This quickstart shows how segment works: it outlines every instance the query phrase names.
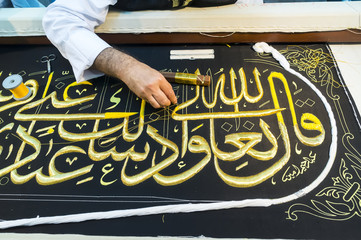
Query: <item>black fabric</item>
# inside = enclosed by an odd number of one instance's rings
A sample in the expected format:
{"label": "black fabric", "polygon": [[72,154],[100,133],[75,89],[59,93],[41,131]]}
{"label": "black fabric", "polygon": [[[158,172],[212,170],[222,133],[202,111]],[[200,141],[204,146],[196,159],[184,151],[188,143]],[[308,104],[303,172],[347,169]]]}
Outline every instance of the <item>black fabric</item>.
{"label": "black fabric", "polygon": [[[144,118],[140,118],[141,100],[118,80],[105,76],[77,85],[68,61],[52,46],[0,46],[0,83],[11,74],[21,74],[27,86],[38,86],[37,94],[26,102],[15,102],[9,90],[1,89],[0,97],[0,221],[19,219],[159,206],[166,206],[169,210],[172,204],[202,204],[242,201],[238,208],[190,213],[163,214],[55,225],[10,228],[6,232],[127,236],[200,236],[224,238],[291,239],[361,239],[360,223],[361,175],[361,145],[360,118],[327,45],[272,45],[286,57],[292,68],[307,78],[306,82],[284,70],[270,54],[257,54],[249,44],[208,45],[139,45],[117,46],[121,49],[158,70],[207,74],[212,78],[211,86],[199,89],[191,85],[171,84],[178,99],[178,105],[163,109],[154,109],[147,103],[144,108]],[[170,50],[196,50],[200,49],[214,50],[214,59],[170,60]],[[323,143],[310,145],[305,140],[301,141],[294,127],[294,119],[298,123],[301,134],[310,138],[318,136],[321,130],[325,133]],[[162,176],[182,178],[192,169],[199,169],[193,177],[170,185],[162,184]],[[128,112],[137,113],[127,118],[106,118],[105,113]],[[289,159],[268,178],[260,178],[282,159]],[[125,176],[142,177],[143,182],[125,185]],[[261,160],[256,151],[266,152],[275,148],[274,155]],[[42,60],[52,54],[57,56],[51,63],[51,74],[47,72],[47,62]],[[252,177],[241,187],[234,185],[242,182],[238,177]],[[236,179],[228,182],[217,168]],[[72,175],[76,171],[89,167],[89,172]],[[239,153],[242,146],[248,146],[246,154]],[[60,182],[61,172],[70,174]],[[223,157],[235,152],[231,160]],[[255,180],[263,180],[256,185],[252,185]],[[330,112],[334,117],[334,123],[330,119]],[[251,100],[260,95],[258,101]],[[330,152],[336,148],[335,156]],[[275,109],[279,112],[266,113]],[[41,183],[44,179],[53,181]],[[81,119],[71,119],[80,115]],[[283,120],[285,128],[280,127]]]}
{"label": "black fabric", "polygon": [[173,4],[174,1],[170,0],[122,0],[117,2],[117,3],[113,6],[119,9],[128,11],[147,10],[162,10],[179,8],[184,6],[184,0],[177,1],[175,2],[177,3]]}
{"label": "black fabric", "polygon": [[232,4],[236,2],[238,0],[194,0],[192,4],[192,6],[199,7],[205,7],[218,6]]}
{"label": "black fabric", "polygon": [[187,6],[202,7],[208,7],[226,5],[235,3],[238,0],[175,0],[122,0],[117,2],[114,6],[116,8],[127,11],[151,10],[162,10],[177,9],[182,8]]}

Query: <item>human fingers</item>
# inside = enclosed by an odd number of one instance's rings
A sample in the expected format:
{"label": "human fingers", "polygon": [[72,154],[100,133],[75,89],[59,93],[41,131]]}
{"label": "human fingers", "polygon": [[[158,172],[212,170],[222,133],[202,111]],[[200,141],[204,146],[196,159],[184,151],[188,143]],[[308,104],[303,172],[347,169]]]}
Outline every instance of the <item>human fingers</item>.
{"label": "human fingers", "polygon": [[173,90],[172,86],[168,81],[164,79],[165,80],[164,84],[161,85],[160,88],[167,98],[172,104],[177,104],[177,98]]}
{"label": "human fingers", "polygon": [[149,96],[151,97],[148,97],[146,101],[154,108],[160,108],[162,107],[158,102],[153,96]]}
{"label": "human fingers", "polygon": [[159,90],[154,92],[153,91],[152,96],[157,102],[161,107],[165,107],[170,105],[171,103],[170,98],[169,100],[167,96],[161,89],[157,89]]}

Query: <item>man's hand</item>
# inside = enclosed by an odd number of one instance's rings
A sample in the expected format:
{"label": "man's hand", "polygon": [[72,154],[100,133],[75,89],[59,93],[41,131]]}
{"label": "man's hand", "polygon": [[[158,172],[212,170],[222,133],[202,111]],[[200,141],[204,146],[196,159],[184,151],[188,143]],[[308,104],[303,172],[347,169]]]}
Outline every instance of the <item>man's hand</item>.
{"label": "man's hand", "polygon": [[170,83],[159,72],[145,64],[122,52],[113,48],[106,48],[97,57],[93,65],[94,68],[106,74],[117,78],[123,81],[129,88],[132,91],[139,97],[150,103],[155,108],[165,107],[178,102]]}

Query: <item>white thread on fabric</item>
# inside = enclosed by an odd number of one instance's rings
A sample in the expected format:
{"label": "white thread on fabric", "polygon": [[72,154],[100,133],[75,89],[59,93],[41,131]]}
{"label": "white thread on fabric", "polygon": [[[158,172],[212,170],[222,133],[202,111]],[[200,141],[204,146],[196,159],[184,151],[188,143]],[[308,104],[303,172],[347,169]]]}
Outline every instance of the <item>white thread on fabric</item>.
{"label": "white thread on fabric", "polygon": [[198,212],[214,210],[218,210],[250,207],[267,207],[272,204],[272,200],[265,201],[265,200],[261,198],[262,206],[260,206],[256,199],[251,200],[235,201],[222,202],[216,203],[186,204],[170,205],[131,209],[108,211],[66,215],[62,216],[46,217],[40,217],[7,221],[0,222],[0,229],[4,229],[21,226],[31,226],[45,224],[52,224],[73,223],[91,220],[111,219],[135,216],[143,216],[159,214],[186,213]]}
{"label": "white thread on fabric", "polygon": [[330,120],[331,132],[331,136],[332,140],[331,142],[329,156],[329,160],[318,178],[305,188],[300,190],[293,195],[298,195],[302,196],[309,192],[319,185],[326,176],[330,170],[336,157],[337,147],[337,127],[335,118],[331,107],[321,92],[306,78],[301,74],[290,67],[290,65],[285,57],[278,51],[264,42],[254,44],[253,49],[258,53],[271,53],[273,57],[277,60],[284,69],[290,73],[296,76],[308,85],[318,96],[324,104]]}
{"label": "white thread on fabric", "polygon": [[361,29],[359,28],[353,28],[351,29],[350,28],[346,29],[346,30],[354,34],[359,35],[361,34]]}
{"label": "white thread on fabric", "polygon": [[236,201],[226,201],[210,203],[193,203],[183,204],[167,205],[133,209],[116,210],[110,211],[73,214],[60,216],[40,217],[24,219],[0,221],[0,229],[4,229],[22,226],[31,226],[45,224],[52,224],[73,223],[93,220],[97,220],[121,218],[135,216],[141,216],[161,214],[187,213],[208,211],[234,209],[249,207],[269,207],[273,205],[285,203],[299,198],[305,195],[317,187],[325,178],[328,174],[333,164],[336,157],[337,147],[337,125],[331,108],[326,99],[318,89],[306,78],[291,68],[285,57],[272,47],[271,47],[266,43],[258,43],[253,46],[254,50],[259,53],[271,53],[274,58],[279,61],[282,67],[302,80],[316,92],[316,93],[324,104],[329,116],[331,127],[331,142],[330,146],[329,159],[325,167],[316,179],[311,184],[300,190],[287,196],[275,199],[251,199]]}
{"label": "white thread on fabric", "polygon": [[235,34],[237,32],[232,32],[227,34],[221,35],[212,34],[208,33],[199,32],[199,34],[205,36],[215,38],[224,38],[229,37]]}

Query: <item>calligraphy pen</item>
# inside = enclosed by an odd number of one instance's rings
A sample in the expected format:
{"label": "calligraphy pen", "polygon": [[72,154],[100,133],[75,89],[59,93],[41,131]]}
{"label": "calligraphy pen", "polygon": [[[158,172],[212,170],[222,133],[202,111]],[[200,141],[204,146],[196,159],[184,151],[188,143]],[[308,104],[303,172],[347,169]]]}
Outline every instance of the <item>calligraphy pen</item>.
{"label": "calligraphy pen", "polygon": [[168,82],[174,83],[187,84],[205,86],[209,86],[211,81],[210,80],[210,76],[206,75],[201,75],[189,73],[171,72],[161,72],[161,74],[165,77]]}

